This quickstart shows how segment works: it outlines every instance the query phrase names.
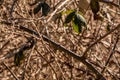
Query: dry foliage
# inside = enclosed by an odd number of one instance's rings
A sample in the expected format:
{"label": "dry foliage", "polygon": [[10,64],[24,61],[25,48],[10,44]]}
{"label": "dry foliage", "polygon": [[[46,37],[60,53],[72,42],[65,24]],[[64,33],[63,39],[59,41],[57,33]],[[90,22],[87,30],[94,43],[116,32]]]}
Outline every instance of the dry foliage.
{"label": "dry foliage", "polygon": [[[4,0],[0,0],[0,35],[0,80],[42,80],[78,80],[95,80],[95,75],[92,70],[88,69],[86,64],[81,63],[81,61],[77,60],[70,55],[60,49],[60,47],[54,45],[48,41],[46,41],[41,37],[43,36],[38,37],[25,31],[24,31],[18,27],[14,26],[19,25],[25,26],[25,27],[35,31],[41,35],[45,35],[50,39],[58,43],[66,48],[66,50],[70,50],[81,56],[82,56],[86,49],[88,48],[90,49],[87,52],[86,60],[106,78],[106,80],[119,80],[120,78],[120,35],[120,30],[119,28],[110,33],[107,31],[108,29],[106,29],[109,23],[109,28],[111,30],[115,28],[119,23],[120,25],[120,9],[115,6],[108,4],[104,3],[100,3],[100,11],[104,16],[104,20],[100,21],[101,20],[94,20],[93,18],[93,14],[90,9],[85,7],[84,11],[79,5],[82,4],[77,0],[46,0],[46,2],[51,8],[51,9],[47,16],[42,16],[42,14],[40,10],[36,15],[32,14],[31,16],[30,12],[38,5],[31,6],[29,5],[35,2],[35,0]],[[71,9],[82,10],[84,14],[84,16],[87,22],[87,26],[88,28],[83,30],[80,34],[75,33],[73,29],[69,23],[66,28],[65,26],[64,28],[64,22],[66,15],[62,15],[62,20],[55,20],[54,22],[53,15],[54,15],[62,11],[71,10]],[[29,37],[33,37],[36,42],[33,47],[23,52],[25,56],[24,60],[22,61],[21,65],[17,66],[14,63],[14,56],[5,59],[6,55],[14,53],[18,51],[27,41]],[[91,48],[88,47],[92,44],[97,40],[99,39],[107,33],[109,34],[99,41],[96,42]],[[113,4],[114,3],[118,4],[119,0],[113,0]],[[43,1],[41,0],[36,0],[37,1]],[[80,1],[84,1],[85,0],[80,0]],[[1,2],[4,1],[3,3]],[[4,22],[9,22],[7,23]]]}

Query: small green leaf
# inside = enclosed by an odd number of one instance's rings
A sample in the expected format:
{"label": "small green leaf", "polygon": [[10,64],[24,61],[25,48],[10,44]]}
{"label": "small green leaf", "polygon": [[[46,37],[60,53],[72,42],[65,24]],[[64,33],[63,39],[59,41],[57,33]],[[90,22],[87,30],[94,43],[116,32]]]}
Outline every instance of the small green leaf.
{"label": "small green leaf", "polygon": [[97,14],[100,8],[100,6],[98,0],[91,0],[90,2],[90,6],[92,10],[92,12],[95,14],[93,15]]}
{"label": "small green leaf", "polygon": [[73,21],[73,28],[75,32],[80,33],[82,30],[82,26],[81,21],[76,14]]}
{"label": "small green leaf", "polygon": [[87,26],[86,22],[84,18],[81,14],[76,13],[72,22],[74,31],[78,33],[82,32],[82,26],[88,27]]}
{"label": "small green leaf", "polygon": [[63,16],[65,14],[70,14],[72,12],[77,10],[66,10],[68,11],[63,11],[61,12]]}
{"label": "small green leaf", "polygon": [[87,27],[87,24],[85,19],[81,13],[76,13],[76,15],[75,13],[76,17],[81,25],[82,26]]}
{"label": "small green leaf", "polygon": [[78,33],[80,33],[82,30],[82,26],[77,24],[76,22],[78,21],[74,20],[72,22],[73,30]]}
{"label": "small green leaf", "polygon": [[75,12],[77,11],[71,11],[73,12],[69,13],[65,19],[65,23],[64,21],[65,24],[70,22],[73,18],[75,16]]}

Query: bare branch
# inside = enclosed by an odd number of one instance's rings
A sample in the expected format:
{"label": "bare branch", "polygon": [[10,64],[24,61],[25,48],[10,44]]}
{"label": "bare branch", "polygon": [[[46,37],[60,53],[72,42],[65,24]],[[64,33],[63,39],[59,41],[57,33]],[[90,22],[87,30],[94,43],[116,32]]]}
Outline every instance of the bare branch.
{"label": "bare branch", "polygon": [[88,47],[85,51],[84,50],[83,56],[87,57],[87,53],[91,48],[92,47],[97,43],[110,34],[116,30],[120,28],[120,24],[118,24],[117,27],[116,27],[104,35],[98,39],[93,43],[89,46]]}
{"label": "bare branch", "polygon": [[120,5],[117,4],[112,2],[113,1],[102,0],[98,0],[101,2],[105,3],[110,4],[120,9]]}
{"label": "bare branch", "polygon": [[16,3],[18,0],[14,0],[12,6],[10,10],[10,17],[12,17],[12,13],[14,9],[14,7]]}
{"label": "bare branch", "polygon": [[17,77],[11,70],[4,62],[2,62],[5,67],[6,67],[16,80],[19,80]]}
{"label": "bare branch", "polygon": [[[97,79],[101,79],[100,78],[103,80],[106,80],[100,72],[99,74],[99,71],[95,68],[87,61],[86,60],[86,59],[83,55],[82,57],[71,51],[66,49],[65,47],[50,39],[46,36],[41,34],[42,38],[46,41],[50,43],[51,43],[57,47],[55,48],[59,48],[57,49],[61,50],[74,58],[78,60],[88,67],[91,71],[95,73],[97,77]],[[40,35],[36,32],[32,30],[20,25],[21,26],[14,26],[17,27],[22,30],[28,32],[28,33],[36,35],[39,39],[40,37]]]}
{"label": "bare branch", "polygon": [[106,62],[104,67],[102,71],[100,72],[103,73],[104,72],[109,62],[115,51],[115,49],[119,39],[119,35],[118,35],[113,47],[112,48],[110,52],[110,54],[107,61]]}

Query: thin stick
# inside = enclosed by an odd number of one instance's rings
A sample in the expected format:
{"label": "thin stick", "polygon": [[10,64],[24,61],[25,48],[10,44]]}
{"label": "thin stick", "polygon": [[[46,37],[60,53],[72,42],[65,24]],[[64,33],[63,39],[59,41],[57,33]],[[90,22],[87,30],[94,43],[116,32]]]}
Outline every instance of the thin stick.
{"label": "thin stick", "polygon": [[[99,74],[99,70],[98,72],[87,60],[86,62],[86,59],[83,55],[82,57],[71,51],[66,49],[65,47],[61,45],[50,39],[46,36],[41,34],[42,38],[46,41],[51,43],[57,47],[55,48],[59,48],[58,49],[63,51],[70,55],[81,62],[85,65],[91,70],[93,71],[91,72],[94,72],[96,74],[97,78],[101,78],[100,77],[104,79],[102,80],[106,80],[100,72]],[[36,32],[30,29],[20,25],[21,26],[15,26],[15,27],[27,32],[31,34],[33,34],[37,36],[39,39],[40,37],[40,35]],[[120,28],[120,24],[119,23],[116,27],[106,34],[99,39],[93,43],[91,47],[93,46],[102,39],[114,31]],[[88,50],[91,48],[86,49]],[[87,51],[86,50],[86,52],[87,52]]]}
{"label": "thin stick", "polygon": [[51,15],[47,21],[48,22],[49,22],[58,10],[67,3],[69,3],[67,2],[71,0],[66,0],[59,6],[57,6],[59,7],[55,9],[54,12],[53,11]]}
{"label": "thin stick", "polygon": [[16,80],[19,80],[17,77],[11,70],[4,62],[2,62],[3,64],[13,76]]}
{"label": "thin stick", "polygon": [[110,54],[107,61],[106,62],[104,67],[102,71],[100,72],[103,73],[104,72],[109,62],[115,51],[115,49],[119,39],[119,36],[117,36],[117,38],[114,44],[114,47],[113,45],[111,52],[110,50]]}
{"label": "thin stick", "polygon": [[12,17],[12,13],[14,9],[14,7],[16,3],[18,0],[14,0],[12,6],[10,10],[10,17]]}
{"label": "thin stick", "polygon": [[92,47],[97,43],[110,34],[116,30],[120,28],[120,24],[118,24],[117,27],[116,27],[104,35],[98,39],[93,43],[89,46],[88,47],[84,52],[83,55],[85,57],[87,57],[87,53],[91,48]]}
{"label": "thin stick", "polygon": [[[58,49],[63,51],[70,55],[84,64],[91,70],[96,74],[97,78],[103,78],[101,79],[106,80],[100,72],[99,74],[99,70],[98,72],[87,60],[86,62],[86,59],[83,55],[82,57],[71,51],[66,49],[65,47],[61,45],[50,39],[46,36],[41,34],[42,38],[46,41],[51,43],[57,47],[55,48],[59,48]],[[40,35],[36,32],[34,31],[29,29],[22,26],[19,26],[20,28],[21,29],[28,32],[28,33],[35,34],[39,39]]]}
{"label": "thin stick", "polygon": [[58,80],[57,74],[53,67],[45,57],[41,55],[39,51],[35,48],[36,51],[39,55],[41,57],[46,61],[51,68],[55,74],[56,75],[56,79]]}
{"label": "thin stick", "polygon": [[105,3],[110,4],[120,9],[120,5],[112,2],[113,1],[105,0],[98,0],[101,2]]}
{"label": "thin stick", "polygon": [[6,41],[0,49],[0,53],[1,51],[10,41]]}

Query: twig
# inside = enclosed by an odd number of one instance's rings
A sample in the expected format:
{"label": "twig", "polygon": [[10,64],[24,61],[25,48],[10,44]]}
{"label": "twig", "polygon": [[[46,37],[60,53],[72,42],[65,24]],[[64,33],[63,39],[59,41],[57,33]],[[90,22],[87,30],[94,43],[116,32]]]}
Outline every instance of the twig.
{"label": "twig", "polygon": [[116,61],[118,67],[120,68],[120,64],[119,59],[118,60],[116,55],[114,55],[114,57]]}
{"label": "twig", "polygon": [[107,72],[112,76],[113,76],[113,78],[114,80],[118,80],[120,79],[115,76],[114,75],[111,70],[106,68]]}
{"label": "twig", "polygon": [[[89,60],[90,63],[102,69],[104,66],[97,63]],[[119,80],[117,79],[116,78],[112,73],[111,73],[109,69],[106,68],[106,71],[112,76],[113,76],[114,79],[115,77],[115,80]]]}
{"label": "twig", "polygon": [[[42,38],[46,41],[51,43],[57,47],[59,49],[67,53],[76,59],[80,61],[84,64],[91,70],[95,73],[97,77],[101,77],[105,79],[104,80],[106,79],[102,76],[102,74],[98,72],[100,71],[98,71],[87,61],[86,60],[86,59],[83,55],[82,57],[73,52],[69,50],[68,50],[59,44],[50,39],[46,36],[41,34]],[[85,52],[87,53],[89,49],[93,46],[98,42],[111,33],[117,29],[119,29],[120,28],[120,24],[118,24],[117,27],[116,27],[103,36],[99,39],[94,42],[91,46],[87,48]],[[30,29],[20,25],[21,26],[14,26],[16,27],[27,32],[31,34],[33,34],[37,36],[39,39],[40,35],[38,33]]]}
{"label": "twig", "polygon": [[116,11],[107,7],[105,8],[111,13],[112,12],[117,14],[120,15],[120,12],[118,11]]}
{"label": "twig", "polygon": [[[106,80],[100,72],[99,74],[99,70],[98,72],[88,61],[87,62],[85,57],[82,57],[71,51],[66,49],[65,47],[57,43],[50,39],[46,36],[41,34],[42,38],[46,41],[51,43],[57,47],[55,48],[57,48],[65,52],[70,55],[76,59],[80,61],[84,64],[91,70],[95,73],[98,78],[103,78],[103,80]],[[28,32],[29,33],[34,34],[39,37],[39,34],[36,32],[30,29],[26,28],[22,26],[19,26],[20,28],[21,29]]]}
{"label": "twig", "polygon": [[[54,52],[46,47],[43,38],[41,37],[41,39],[42,41],[41,41],[46,50],[45,48],[51,55],[55,56],[55,53]],[[65,76],[64,75],[56,59],[55,59],[55,62],[57,66],[59,67],[60,72],[62,75],[64,80],[65,79],[66,80]],[[59,80],[56,72],[54,72],[56,76],[56,79]],[[52,67],[52,64],[51,67]],[[55,70],[52,70],[55,71]],[[53,54],[52,53],[53,53]],[[53,68],[54,69],[54,68]]]}
{"label": "twig", "polygon": [[91,48],[92,47],[97,43],[110,34],[116,30],[120,28],[120,24],[118,24],[117,27],[116,27],[104,35],[98,39],[93,43],[89,46],[88,47],[84,52],[83,55],[85,58],[87,55],[87,53]]}
{"label": "twig", "polygon": [[14,10],[15,3],[19,0],[14,0],[12,6],[10,10],[10,17],[12,17],[12,13]]}
{"label": "twig", "polygon": [[1,51],[9,42],[10,41],[6,41],[0,49],[0,53]]}
{"label": "twig", "polygon": [[57,8],[53,11],[51,15],[48,19],[47,22],[49,22],[58,10],[67,3],[69,3],[67,2],[72,0],[66,0],[59,6],[57,7],[59,8]]}
{"label": "twig", "polygon": [[[10,58],[16,54],[27,49],[28,49],[32,48],[35,43],[33,39],[31,37],[27,39],[29,40],[28,41],[20,47],[18,51],[15,51],[16,49],[13,50],[13,52],[11,52],[7,54],[3,57],[0,59],[0,63],[5,60],[5,59]],[[29,43],[30,43],[30,44],[29,45]]]}
{"label": "twig", "polygon": [[57,74],[53,67],[45,57],[41,55],[39,51],[35,48],[36,51],[39,55],[41,57],[46,61],[51,68],[55,74],[56,75],[56,79],[59,80],[57,76]]}
{"label": "twig", "polygon": [[24,70],[22,74],[21,80],[24,80],[25,76],[26,70],[27,69],[30,62],[30,59],[33,52],[33,49],[35,49],[35,46],[32,46],[32,48],[31,52],[28,57],[27,63],[25,65]]}
{"label": "twig", "polygon": [[28,57],[26,68],[27,69],[30,62],[31,57],[33,53],[33,51],[35,47],[36,46],[34,46],[31,51],[31,52]]}
{"label": "twig", "polygon": [[24,66],[24,69],[22,75],[21,80],[24,80],[25,76],[26,70],[28,67],[32,53],[33,53],[33,49],[36,47],[34,46],[36,43],[37,42],[33,40],[33,43],[31,47],[29,48],[32,48],[30,55],[29,54],[27,62]]}
{"label": "twig", "polygon": [[[100,72],[99,74],[99,70],[98,72],[87,60],[86,62],[86,59],[83,55],[82,57],[71,51],[66,49],[66,48],[59,44],[50,39],[46,36],[41,34],[42,38],[46,41],[52,43],[54,45],[59,49],[69,54],[70,55],[84,64],[91,70],[96,74],[97,78],[101,78],[100,77],[104,79],[102,80],[106,80]],[[40,35],[36,32],[30,29],[20,25],[21,26],[15,26],[15,27],[27,32],[31,34],[32,34],[36,35],[39,39],[40,37]],[[119,29],[120,28],[120,24],[118,24],[117,27],[116,27],[110,31],[110,32],[106,34],[95,42],[94,43],[94,44],[93,43],[91,47],[102,39],[117,29]],[[89,48],[88,49],[89,51]]]}
{"label": "twig", "polygon": [[117,4],[112,2],[113,1],[105,0],[98,0],[101,2],[105,3],[110,4],[120,9],[120,5]]}
{"label": "twig", "polygon": [[11,70],[4,62],[2,62],[5,67],[6,67],[16,80],[19,80],[17,77]]}
{"label": "twig", "polygon": [[25,80],[25,75],[26,69],[24,67],[23,72],[21,78],[21,80]]}
{"label": "twig", "polygon": [[106,62],[104,67],[102,71],[100,72],[103,73],[104,72],[109,62],[115,51],[115,49],[119,39],[119,36],[117,36],[117,38],[111,51],[110,50],[110,54],[107,61]]}

